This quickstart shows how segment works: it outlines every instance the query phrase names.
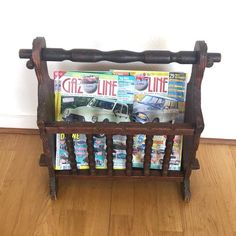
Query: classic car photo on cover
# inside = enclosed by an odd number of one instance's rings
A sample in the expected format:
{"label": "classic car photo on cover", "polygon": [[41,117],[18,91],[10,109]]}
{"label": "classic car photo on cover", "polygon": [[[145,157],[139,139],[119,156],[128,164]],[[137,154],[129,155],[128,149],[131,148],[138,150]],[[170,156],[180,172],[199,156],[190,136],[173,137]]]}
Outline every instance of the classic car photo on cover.
{"label": "classic car photo on cover", "polygon": [[175,100],[175,99],[162,96],[158,95],[145,95],[143,98],[138,101],[135,101],[134,104],[133,109],[132,120],[138,122],[142,123],[153,122],[174,122],[177,117],[179,113],[178,105],[178,101]]}
{"label": "classic car photo on cover", "polygon": [[74,108],[69,108],[71,107],[65,108],[62,112],[62,119],[66,121],[78,121],[85,122],[83,121],[98,122],[117,122],[115,123],[124,122],[130,122],[130,117],[129,106],[125,103],[121,101],[114,99],[96,98],[94,97],[89,101],[87,105],[81,106]]}

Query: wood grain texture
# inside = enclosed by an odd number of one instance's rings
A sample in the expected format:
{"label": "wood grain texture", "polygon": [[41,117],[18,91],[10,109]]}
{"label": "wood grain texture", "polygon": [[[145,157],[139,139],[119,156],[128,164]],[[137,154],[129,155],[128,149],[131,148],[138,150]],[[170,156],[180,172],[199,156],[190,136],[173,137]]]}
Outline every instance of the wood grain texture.
{"label": "wood grain texture", "polygon": [[60,186],[58,194],[60,198],[56,201],[51,201],[48,191],[48,173],[47,168],[39,168],[38,163],[38,158],[42,151],[40,138],[36,135],[7,135],[0,134],[0,141],[0,199],[1,204],[0,215],[0,229],[1,235],[32,236],[94,235],[98,236],[111,235],[139,236],[152,235],[176,236],[183,235],[236,235],[236,147],[224,145],[210,145],[200,144],[197,156],[201,165],[201,170],[192,173],[191,180],[192,198],[190,203],[186,204],[182,200],[180,194],[180,184],[172,182],[159,182],[152,180],[103,180],[68,178],[59,178]]}

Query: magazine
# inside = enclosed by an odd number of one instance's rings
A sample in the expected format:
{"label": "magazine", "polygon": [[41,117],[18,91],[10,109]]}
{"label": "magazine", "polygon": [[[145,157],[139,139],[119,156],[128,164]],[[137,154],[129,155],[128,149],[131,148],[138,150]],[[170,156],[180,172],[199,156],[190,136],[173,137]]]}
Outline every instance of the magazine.
{"label": "magazine", "polygon": [[[62,77],[56,77],[55,86],[56,88],[60,88],[55,100],[56,110],[56,120],[90,122],[130,122],[133,101],[134,99],[133,91],[134,83],[134,76],[113,75],[109,73],[81,72],[72,71],[70,72],[61,73]],[[78,169],[88,169],[88,157],[86,139],[86,135],[82,134],[73,135],[77,166]],[[106,138],[102,133],[93,137],[93,141],[95,158],[96,168],[101,169],[107,169],[106,150]],[[56,163],[55,169],[70,169],[67,150],[66,151],[65,139],[62,134],[57,134],[57,140]],[[125,169],[126,155],[126,150],[122,149],[114,148],[113,159],[114,169]],[[126,142],[124,136],[113,136],[113,143],[117,146],[122,145]]]}
{"label": "magazine", "polygon": [[[55,72],[55,90],[56,120],[72,121],[111,122],[128,122],[132,121],[141,123],[154,122],[183,122],[184,116],[186,81],[186,73],[179,73],[155,71],[112,71],[108,72],[82,72],[78,71],[62,72]],[[126,136],[117,135],[113,135],[113,169],[125,169],[126,163]],[[77,169],[88,169],[88,158],[86,138],[86,134],[73,134],[74,146],[76,157]],[[106,137],[100,134],[93,137],[95,161],[97,169],[107,169]],[[151,169],[161,169],[165,150],[166,136],[156,136],[153,137],[153,143],[151,155]],[[146,137],[144,134],[134,135],[132,164],[134,168],[143,168],[145,149],[145,141]],[[66,148],[64,134],[57,134],[56,169],[70,169],[70,165]],[[175,136],[169,167],[170,170],[180,170],[181,166],[182,146],[182,136]]]}
{"label": "magazine", "polygon": [[[183,122],[184,118],[185,99],[186,87],[186,79],[187,77],[185,73],[153,71],[125,71],[113,70],[113,73],[119,75],[131,75],[135,76],[134,99],[132,117],[132,121],[141,123],[154,122]],[[165,153],[165,148],[166,136],[154,136],[151,157],[151,169],[161,169],[164,155]],[[133,167],[139,168],[143,168],[145,149],[145,141],[146,137],[143,133],[138,135],[134,136],[133,154]],[[182,146],[182,136],[175,136],[169,167],[170,170],[180,170],[181,166]]]}

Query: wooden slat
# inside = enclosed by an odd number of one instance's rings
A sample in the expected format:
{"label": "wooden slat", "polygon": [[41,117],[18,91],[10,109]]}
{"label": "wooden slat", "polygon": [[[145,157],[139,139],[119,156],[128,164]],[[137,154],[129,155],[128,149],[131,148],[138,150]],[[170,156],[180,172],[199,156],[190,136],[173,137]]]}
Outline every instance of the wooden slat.
{"label": "wooden slat", "polygon": [[[19,128],[8,128],[0,127],[0,134],[12,134],[35,135],[39,135],[39,130],[37,129]],[[200,143],[203,144],[207,144],[224,145],[236,145],[236,139],[232,139],[214,138],[207,138],[201,137],[200,139]]]}
{"label": "wooden slat", "polygon": [[79,178],[92,179],[104,179],[102,180],[111,179],[124,179],[128,180],[129,178],[132,179],[156,179],[166,181],[175,181],[179,182],[183,181],[184,173],[181,171],[169,171],[169,172],[168,176],[162,176],[162,171],[160,170],[150,170],[150,175],[148,176],[144,176],[143,173],[143,169],[133,169],[132,172],[132,176],[127,176],[126,174],[126,170],[113,170],[113,174],[112,176],[108,176],[107,174],[107,170],[96,169],[96,175],[91,176],[90,174],[90,170],[80,170],[79,174],[75,173],[75,174],[70,170],[57,170],[55,171],[57,176],[74,176]]}
{"label": "wooden slat", "polygon": [[176,136],[172,135],[168,135],[166,140],[166,144],[165,153],[163,160],[162,172],[162,176],[167,176],[168,174],[168,172],[170,160],[171,155],[174,141],[174,137]]}
{"label": "wooden slat", "polygon": [[154,123],[150,123],[142,124],[132,122],[128,123],[120,123],[118,124],[110,122],[109,123],[99,122],[94,123],[86,122],[80,123],[82,122],[65,122],[59,121],[61,122],[46,122],[46,131],[49,133],[71,133],[98,134],[104,133],[105,134],[135,135],[140,133],[150,135],[194,135],[194,128],[191,124],[187,123],[181,124],[159,123],[158,124]]}
{"label": "wooden slat", "polygon": [[150,175],[150,170],[151,160],[151,156],[153,141],[153,135],[148,135],[146,136],[145,147],[144,164],[144,175],[146,176]]}
{"label": "wooden slat", "polygon": [[86,137],[87,138],[86,143],[87,141],[88,158],[90,173],[91,175],[95,175],[96,173],[96,167],[94,154],[93,147],[93,135],[89,134],[87,134]]}
{"label": "wooden slat", "polygon": [[76,173],[77,171],[76,156],[74,150],[74,144],[72,136],[72,134],[65,134],[65,140],[68,153],[68,156],[70,164],[72,171]]}
{"label": "wooden slat", "polygon": [[112,134],[111,136],[110,134],[106,136],[107,150],[107,171],[109,176],[112,176],[113,170],[113,143]]}
{"label": "wooden slat", "polygon": [[131,135],[127,135],[126,147],[127,145],[126,151],[127,155],[126,153],[126,174],[127,176],[131,176],[132,174],[132,163],[133,147],[133,136]]}

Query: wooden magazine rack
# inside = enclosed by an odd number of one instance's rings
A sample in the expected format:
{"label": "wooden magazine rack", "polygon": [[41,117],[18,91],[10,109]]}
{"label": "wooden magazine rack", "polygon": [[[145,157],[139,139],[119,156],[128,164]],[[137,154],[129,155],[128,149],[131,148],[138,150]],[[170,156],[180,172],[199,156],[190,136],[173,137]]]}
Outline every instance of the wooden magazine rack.
{"label": "wooden magazine rack", "polygon": [[[43,146],[43,153],[40,158],[40,166],[47,166],[49,174],[49,178],[50,194],[52,199],[56,199],[58,186],[57,181],[57,177],[66,175],[91,178],[121,178],[154,178],[158,180],[168,180],[181,182],[181,186],[184,200],[189,201],[191,196],[190,189],[190,177],[192,170],[200,168],[196,155],[199,144],[200,135],[204,128],[204,123],[201,108],[201,84],[205,68],[210,67],[216,62],[220,62],[221,58],[221,54],[217,53],[207,53],[207,44],[203,41],[197,41],[195,45],[194,51],[182,51],[175,53],[168,51],[145,51],[140,53],[121,50],[117,51],[105,52],[87,49],[80,49],[66,50],[55,48],[46,48],[45,38],[39,37],[33,40],[33,49],[21,49],[19,53],[20,58],[28,58],[27,68],[34,69],[38,80],[38,100],[37,121]],[[49,77],[47,65],[47,61],[62,61],[69,60],[75,62],[88,62],[109,61],[119,63],[125,63],[138,61],[151,64],[166,64],[174,62],[182,64],[193,64],[191,78],[187,86],[187,92],[184,124],[161,123],[149,123],[145,124],[133,123],[107,123],[73,122],[55,121],[54,102],[54,81]],[[112,136],[116,134],[127,135],[127,149],[126,170],[114,170],[113,166],[112,151],[113,153]],[[72,136],[73,133],[81,133],[86,134],[87,138],[89,166],[89,170],[81,170],[77,169]],[[71,170],[54,170],[55,154],[55,133],[65,133],[66,137],[66,142],[71,168]],[[151,157],[152,139],[154,135],[167,135],[165,154],[163,161],[163,168],[159,170],[150,169]],[[107,169],[101,170],[96,169],[94,153],[93,152],[93,135],[102,133],[106,135],[107,149]],[[146,144],[143,169],[138,169],[132,168],[132,158],[133,136],[137,134],[146,134]],[[169,170],[169,165],[171,152],[175,135],[183,135],[183,147],[181,171],[173,171]]]}

